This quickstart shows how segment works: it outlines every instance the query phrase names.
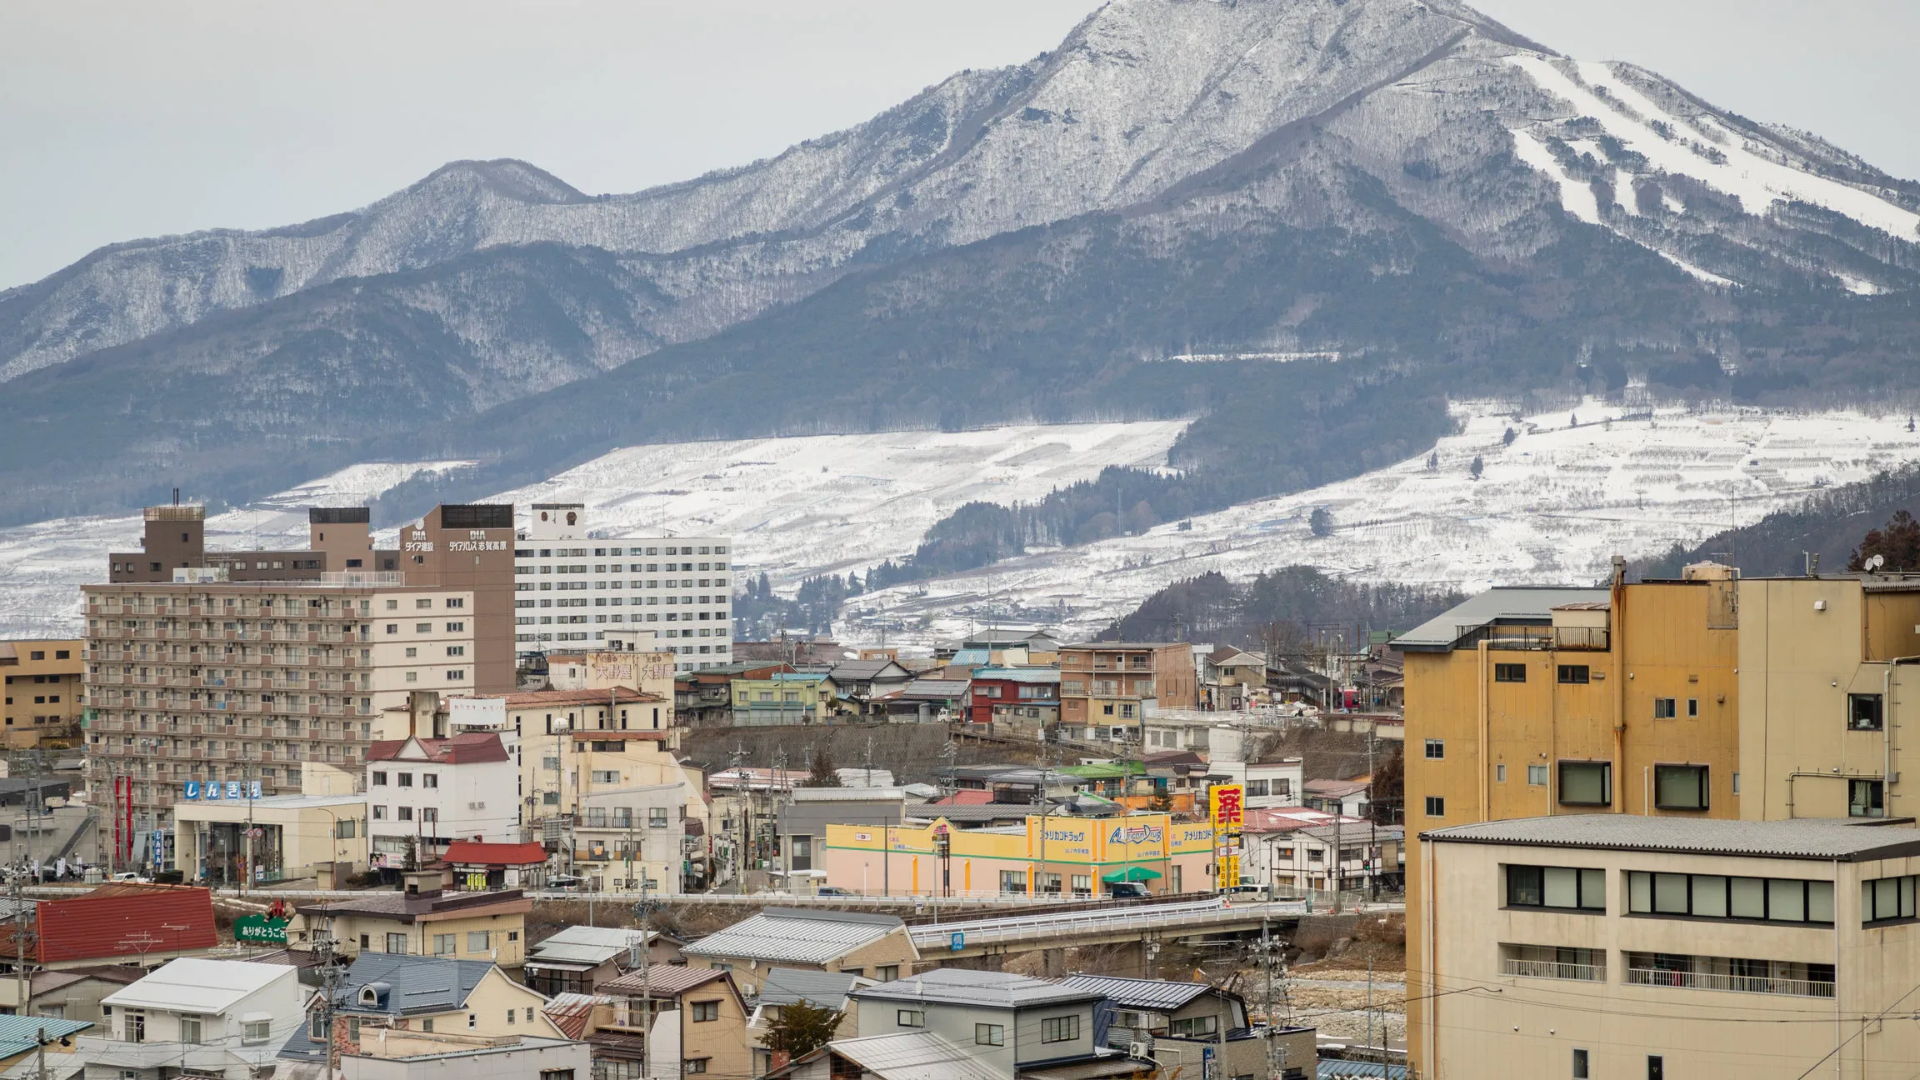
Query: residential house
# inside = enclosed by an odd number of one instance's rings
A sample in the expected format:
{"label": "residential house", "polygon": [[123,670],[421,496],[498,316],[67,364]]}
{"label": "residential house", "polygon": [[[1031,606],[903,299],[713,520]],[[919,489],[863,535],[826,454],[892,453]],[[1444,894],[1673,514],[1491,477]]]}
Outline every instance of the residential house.
{"label": "residential house", "polygon": [[778,809],[777,825],[786,871],[806,871],[820,868],[828,825],[900,826],[905,820],[905,792],[898,788],[801,787],[794,790],[791,800]]}
{"label": "residential house", "polygon": [[762,1076],[774,1068],[774,1053],[764,1047],[763,1043],[772,1026],[780,1020],[783,1010],[803,1002],[812,1007],[827,1009],[840,1014],[835,1029],[835,1038],[857,1037],[858,1002],[851,996],[854,990],[874,985],[879,981],[846,973],[806,971],[786,968],[776,968],[769,971],[756,999],[746,1029],[747,1041],[753,1049],[753,1076]]}
{"label": "residential house", "polygon": [[[431,1034],[454,1034],[486,1038],[527,1037],[559,1039],[565,1035],[543,1012],[545,997],[509,978],[499,966],[489,961],[369,952],[356,957],[335,989],[332,1041],[341,1057],[374,1050],[383,1032],[404,1031]],[[318,995],[309,1004],[305,1020],[281,1048],[280,1057],[294,1061],[324,1061],[329,1037]]]}
{"label": "residential house", "polygon": [[1306,794],[1304,776],[1304,761],[1301,757],[1281,758],[1267,761],[1251,762],[1217,757],[1210,768],[1222,783],[1239,784],[1245,788],[1244,801],[1248,809],[1276,808],[1302,805]]}
{"label": "residential house", "polygon": [[1060,647],[1061,691],[1061,724],[1070,729],[1108,728],[1110,738],[1122,738],[1114,729],[1135,729],[1135,737],[1144,746],[1142,721],[1163,709],[1196,708],[1199,702],[1190,646],[1183,643],[1093,643]]}
{"label": "residential house", "polygon": [[733,697],[732,725],[736,727],[773,726],[831,722],[838,709],[840,694],[830,675],[823,672],[776,671],[758,679],[735,678],[730,684]]}
{"label": "residential house", "polygon": [[763,983],[770,968],[848,973],[888,980],[910,970],[919,958],[901,918],[892,915],[803,909],[770,908],[682,947],[690,967],[731,971],[742,993],[753,995]]}
{"label": "residential house", "polygon": [[782,662],[751,661],[716,665],[706,669],[678,674],[674,684],[674,722],[683,727],[704,726],[726,726],[731,722],[734,702],[732,683],[736,678],[750,681],[768,679],[773,673],[794,670],[793,664]]}
{"label": "residential house", "polygon": [[729,971],[652,964],[603,985],[602,993],[614,1002],[595,1009],[588,1041],[592,1046],[599,1080],[640,1080],[643,1064],[650,1061],[652,1077],[707,1074],[725,1077],[752,1077],[753,1055],[747,1041],[748,1007]]}
{"label": "residential house", "polygon": [[[1151,1062],[1131,1059],[1124,1051],[1113,1051],[1096,1039],[1096,1015],[1104,1011],[1105,993],[1007,973],[944,968],[854,991],[852,995],[860,1004],[857,1039],[829,1043],[829,1051],[889,1079],[931,1074],[900,1069],[923,1068],[938,1057],[979,1070],[984,1075],[1004,1078],[1048,1076],[1051,1070],[1076,1077],[1139,1076],[1154,1068]],[[890,1044],[874,1044],[875,1039],[892,1039]],[[893,1064],[904,1053],[908,1061]]]}
{"label": "residential house", "polygon": [[377,892],[349,900],[301,905],[287,927],[289,948],[310,951],[320,930],[330,931],[336,955],[351,957],[366,955],[422,956],[464,959],[517,968],[524,962],[525,916],[533,903],[518,890],[495,892]]}
{"label": "residential house", "polygon": [[689,850],[687,836],[689,793],[684,782],[600,789],[580,797],[581,816],[574,821],[570,873],[585,879],[590,890],[638,891],[644,886],[654,891],[682,891],[682,866],[697,857],[704,862],[704,853]]}
{"label": "residential house", "polygon": [[18,993],[17,978],[10,977],[0,980],[0,1008],[19,1014],[82,1021],[97,1022],[103,1019],[101,1003],[104,998],[144,976],[146,971],[137,967],[104,964],[99,966],[33,971],[29,977],[29,999],[26,1009],[17,1008],[15,999]]}
{"label": "residential house", "polygon": [[974,723],[999,725],[1038,733],[1056,725],[1059,715],[1060,670],[1055,667],[1004,667],[990,666],[977,669],[973,674],[971,695],[967,719]]}
{"label": "residential house", "polygon": [[1757,1076],[1905,1076],[1920,1059],[1920,1027],[1891,1017],[1911,1007],[1920,959],[1920,926],[1914,900],[1920,876],[1920,831],[1833,819],[1758,822],[1625,814],[1570,814],[1430,828],[1419,839],[1430,889],[1422,951],[1408,955],[1408,973],[1428,972],[1441,988],[1484,987],[1440,998],[1411,1049],[1424,1075],[1462,1076],[1751,1078]]}
{"label": "residential house", "polygon": [[877,711],[883,708],[888,721],[898,723],[941,723],[965,719],[971,684],[968,679],[925,677],[915,679],[882,695],[876,695],[872,703]]}
{"label": "residential house", "polygon": [[1051,665],[1057,662],[1059,642],[1049,631],[990,629],[975,632],[965,638],[937,643],[934,650],[934,659],[959,663],[965,654],[982,654],[981,663],[996,666],[1035,665]]}
{"label": "residential house", "polygon": [[[1203,1071],[1226,1077],[1275,1076],[1275,1080],[1304,1080],[1314,1069],[1317,1057],[1316,1031],[1305,1027],[1272,1028],[1252,1025],[1244,997],[1207,983],[1086,975],[1076,975],[1060,980],[1060,986],[1102,994],[1116,1010],[1107,1031],[1107,1046],[1123,1051],[1143,1042],[1165,1075],[1200,1075]],[[1269,1071],[1270,1064],[1279,1066],[1277,1074]]]}
{"label": "residential house", "polygon": [[550,997],[564,993],[595,994],[600,986],[639,966],[635,960],[657,964],[683,963],[680,951],[682,940],[657,932],[623,928],[571,925],[534,945],[527,953],[523,975],[528,986]]}
{"label": "residential house", "polygon": [[1368,816],[1371,782],[1368,778],[1345,779],[1323,779],[1306,780],[1302,785],[1303,795],[1302,801],[1307,807],[1329,813],[1363,818]]}
{"label": "residential house", "polygon": [[914,679],[913,673],[892,659],[863,660],[838,662],[829,671],[832,682],[842,696],[844,707],[854,715],[865,718],[884,713],[884,706],[876,704],[893,691],[904,687]]}
{"label": "residential house", "polygon": [[479,892],[507,889],[545,889],[549,875],[549,855],[544,846],[538,842],[496,843],[456,840],[449,846],[441,861],[450,870],[455,888]]}
{"label": "residential house", "polygon": [[[219,946],[210,891],[199,887],[116,883],[102,886],[82,896],[37,902],[25,955],[36,971],[88,968],[106,964],[151,968],[178,957],[201,955]],[[14,974],[22,927],[17,918],[0,926],[0,974]]]}
{"label": "residential house", "polygon": [[573,1040],[522,1035],[482,1037],[468,1034],[380,1028],[354,1052],[340,1054],[337,1063],[341,1080],[439,1080],[452,1075],[468,1080],[569,1080],[574,1077],[586,1077],[593,1064],[588,1044]]}
{"label": "residential house", "polygon": [[397,870],[409,864],[421,867],[438,859],[455,839],[510,843],[520,839],[520,803],[514,795],[520,772],[498,732],[473,732],[440,739],[413,737],[372,743],[368,750],[365,783],[371,866]]}
{"label": "residential house", "polygon": [[1402,826],[1377,826],[1366,820],[1341,817],[1338,825],[1316,824],[1284,831],[1256,832],[1244,831],[1242,880],[1246,883],[1271,883],[1281,890],[1293,892],[1398,888],[1404,871]]}
{"label": "residential house", "polygon": [[283,965],[182,957],[102,999],[105,1014],[97,1035],[82,1036],[75,1052],[86,1060],[87,1080],[159,1080],[182,1075],[250,1080],[270,1070],[281,1045],[304,1025],[303,994],[295,968]]}

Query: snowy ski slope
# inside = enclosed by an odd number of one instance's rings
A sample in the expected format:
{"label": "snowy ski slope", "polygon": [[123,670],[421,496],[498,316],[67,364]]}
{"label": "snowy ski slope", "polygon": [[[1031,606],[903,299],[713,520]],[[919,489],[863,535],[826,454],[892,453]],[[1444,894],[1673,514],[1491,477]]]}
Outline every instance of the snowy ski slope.
{"label": "snowy ski slope", "polygon": [[[888,644],[922,645],[990,622],[1051,625],[1072,636],[1096,632],[1167,584],[1214,570],[1239,580],[1271,568],[1304,563],[1354,579],[1449,585],[1471,592],[1496,584],[1587,583],[1605,576],[1611,555],[1642,556],[1754,521],[1824,486],[1854,482],[1920,457],[1920,435],[1907,431],[1908,417],[1742,410],[1626,409],[1586,403],[1568,413],[1516,418],[1493,404],[1457,406],[1465,431],[1440,443],[1433,470],[1424,456],[1338,484],[1195,518],[1185,532],[1177,524],[1076,549],[1039,552],[971,574],[887,590],[861,598],[838,637],[846,642],[871,642],[886,628]],[[1334,518],[1333,535],[1316,539],[1308,526],[1311,513],[1324,505]],[[1475,456],[1485,463],[1481,480],[1469,476]],[[1510,426],[1517,438],[1502,445]]]}
{"label": "snowy ski slope", "polygon": [[[911,552],[931,524],[966,502],[1037,500],[1053,488],[1091,478],[1108,465],[1160,468],[1187,421],[1012,426],[967,432],[924,431],[637,446],[618,450],[538,485],[496,495],[489,502],[585,502],[595,529],[606,535],[656,532],[734,535],[740,563],[786,587],[817,571],[858,569]],[[0,635],[71,634],[79,625],[77,584],[101,580],[108,550],[138,550],[139,517],[65,519],[0,530]],[[361,464],[208,521],[209,545],[218,548],[279,547],[306,543],[308,505],[360,505],[420,472],[454,470],[465,462]]]}

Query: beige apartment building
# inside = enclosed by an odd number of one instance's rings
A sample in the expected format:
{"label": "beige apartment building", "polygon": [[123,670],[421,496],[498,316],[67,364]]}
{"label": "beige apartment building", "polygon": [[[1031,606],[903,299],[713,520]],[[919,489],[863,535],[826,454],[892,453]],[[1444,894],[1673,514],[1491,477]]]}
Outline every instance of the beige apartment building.
{"label": "beige apartment building", "polygon": [[1853,576],[1741,580],[1738,654],[1741,817],[1755,819],[1920,816],[1920,779],[1903,781],[1909,743],[1920,755],[1920,735],[1905,737],[1908,716],[1920,715],[1920,579]]}
{"label": "beige apartment building", "polygon": [[[413,690],[471,693],[511,683],[511,529],[488,541],[500,507],[441,507],[402,533],[405,544],[388,571],[363,568],[384,556],[371,550],[363,508],[319,509],[310,513],[313,558],[287,559],[288,553],[205,551],[202,507],[176,506],[149,510],[143,547],[165,565],[158,572],[124,554],[113,554],[108,584],[82,586],[87,629],[84,650],[89,789],[123,823],[130,808],[132,831],[120,830],[124,858],[137,834],[172,827],[170,806],[183,797],[217,800],[298,792],[301,763],[311,760],[357,772],[389,706],[405,704]],[[131,780],[131,807],[115,795],[122,777]]]}
{"label": "beige apartment building", "polygon": [[1575,1080],[1798,1080],[1806,1076],[1905,1077],[1920,1060],[1920,1027],[1912,1022],[1915,972],[1920,970],[1920,916],[1914,905],[1920,874],[1920,830],[1882,822],[1693,820],[1629,815],[1579,815],[1470,824],[1426,831],[1420,851],[1432,896],[1408,917],[1424,922],[1423,947],[1407,964],[1434,973],[1430,1020],[1417,1034],[1423,1077],[1569,1077]]}
{"label": "beige apartment building", "polygon": [[8,749],[28,748],[40,745],[45,740],[77,739],[83,704],[82,661],[83,642],[76,640],[22,640],[0,642],[0,673],[4,673],[4,706],[0,708],[0,738]]}

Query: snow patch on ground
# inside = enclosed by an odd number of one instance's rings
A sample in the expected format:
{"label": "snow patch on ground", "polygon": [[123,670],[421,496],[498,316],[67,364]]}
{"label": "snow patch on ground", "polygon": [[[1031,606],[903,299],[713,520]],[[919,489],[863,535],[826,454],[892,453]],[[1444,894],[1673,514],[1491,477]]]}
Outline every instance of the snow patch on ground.
{"label": "snow patch on ground", "polygon": [[[1589,402],[1570,412],[1521,418],[1490,404],[1460,406],[1466,429],[1440,442],[1437,469],[1428,470],[1425,455],[1348,481],[1195,518],[1187,531],[1174,524],[1080,548],[1044,551],[970,574],[886,590],[857,600],[839,634],[841,641],[871,643],[885,627],[888,644],[919,646],[990,622],[1052,625],[1070,637],[1095,633],[1166,585],[1214,570],[1239,580],[1286,565],[1307,564],[1350,579],[1435,584],[1476,591],[1494,584],[1587,583],[1605,576],[1611,555],[1644,556],[1753,522],[1826,486],[1855,482],[1920,458],[1920,436],[1906,431],[1907,416],[1753,410],[1626,409]],[[1308,518],[1320,506],[1332,513],[1334,533],[1314,538]],[[1482,479],[1471,479],[1469,465],[1476,456],[1485,464]],[[1502,443],[1508,427],[1517,433],[1511,446]]]}
{"label": "snow patch on ground", "polygon": [[1569,214],[1584,222],[1597,225],[1602,224],[1597,198],[1590,185],[1571,176],[1560,164],[1546,145],[1525,131],[1515,129],[1511,133],[1515,139],[1516,153],[1524,162],[1545,173],[1559,185],[1562,205]]}

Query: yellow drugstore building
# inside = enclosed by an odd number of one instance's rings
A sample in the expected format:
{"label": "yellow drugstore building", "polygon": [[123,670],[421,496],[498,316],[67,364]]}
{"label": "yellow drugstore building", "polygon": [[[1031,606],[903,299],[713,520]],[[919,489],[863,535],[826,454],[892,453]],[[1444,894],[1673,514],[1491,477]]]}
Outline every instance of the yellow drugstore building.
{"label": "yellow drugstore building", "polygon": [[828,825],[824,856],[825,884],[865,895],[910,895],[984,897],[1011,895],[1091,896],[1104,891],[1105,883],[1127,880],[1142,882],[1151,893],[1210,891],[1213,887],[1213,829],[1207,822],[1178,822],[1165,813],[1101,818],[1046,816],[1028,816],[1025,825],[960,831],[943,819],[910,826]]}

